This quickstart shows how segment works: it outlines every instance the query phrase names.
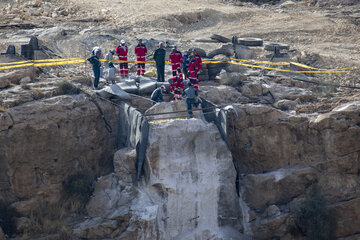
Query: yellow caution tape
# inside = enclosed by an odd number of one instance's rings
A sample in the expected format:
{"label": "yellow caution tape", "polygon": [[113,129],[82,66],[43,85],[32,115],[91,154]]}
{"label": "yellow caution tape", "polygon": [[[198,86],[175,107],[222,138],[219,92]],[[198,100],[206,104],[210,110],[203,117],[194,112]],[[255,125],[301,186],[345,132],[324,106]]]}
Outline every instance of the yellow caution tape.
{"label": "yellow caution tape", "polygon": [[[222,61],[219,59],[204,59],[203,62],[206,63],[215,63],[213,64],[227,63],[249,67],[286,72],[299,73],[348,73],[350,69],[357,68],[354,66],[345,68],[333,69],[321,69],[308,66],[303,64],[292,62],[277,62],[261,61],[241,59],[229,58],[233,61]],[[0,63],[0,70],[12,69],[33,66],[33,67],[52,66],[65,65],[72,64],[83,63],[87,60],[84,58],[65,58],[61,59],[54,59],[32,60],[18,62],[6,63]],[[242,62],[247,62],[254,63],[272,65],[293,65],[304,68],[311,69],[313,71],[300,71],[283,69],[268,67],[261,66],[250,64],[244,63]],[[156,61],[133,61],[113,60],[114,63],[147,63],[152,64]],[[109,60],[100,59],[100,61],[104,62],[108,62]],[[171,62],[167,61],[165,63],[169,64]],[[12,65],[10,66],[3,66],[5,65]]]}
{"label": "yellow caution tape", "polygon": [[323,69],[307,66],[307,65],[294,62],[279,62],[261,61],[252,60],[240,59],[230,58],[231,60],[236,61],[248,62],[255,63],[271,65],[294,65],[299,67],[311,69],[315,70],[326,71],[330,70],[331,71],[340,71],[352,69],[357,67],[354,66],[345,68],[333,69]]}
{"label": "yellow caution tape", "polygon": [[19,64],[32,63],[33,61],[34,60],[29,60],[27,61],[16,62],[6,63],[0,63],[0,66],[5,65],[12,65]]}
{"label": "yellow caution tape", "polygon": [[345,68],[331,69],[321,69],[312,67],[302,64],[294,62],[289,62],[293,65],[305,68],[311,69],[324,71],[329,70],[340,71],[352,69],[357,68],[354,66]]}
{"label": "yellow caution tape", "polygon": [[260,66],[256,65],[242,63],[236,62],[230,62],[228,63],[239,65],[241,65],[253,68],[257,68],[271,70],[286,72],[299,73],[344,73],[353,72],[351,71],[338,71],[334,70],[314,71],[298,71],[282,69],[267,67]]}
{"label": "yellow caution tape", "polygon": [[18,68],[33,66],[34,67],[51,66],[65,65],[69,64],[82,63],[86,60],[82,59],[78,59],[80,60],[66,61],[61,61],[46,63],[35,63],[31,62],[31,63],[22,64],[11,66],[0,67],[0,70],[4,70]]}
{"label": "yellow caution tape", "polygon": [[35,64],[33,63],[26,63],[28,64],[23,64],[12,66],[10,66],[0,67],[0,71],[1,70],[13,69],[18,68],[32,66]]}
{"label": "yellow caution tape", "polygon": [[151,124],[159,124],[168,122],[174,120],[187,120],[187,118],[172,118],[174,119],[170,119],[154,120],[148,122]]}
{"label": "yellow caution tape", "polygon": [[34,64],[34,67],[51,66],[65,65],[72,64],[80,63],[84,63],[85,60],[84,59],[80,59],[80,60],[67,61],[59,62],[43,63]]}
{"label": "yellow caution tape", "polygon": [[0,63],[0,66],[5,65],[15,65],[28,63],[43,62],[55,62],[66,61],[70,61],[83,59],[85,58],[61,58],[59,59],[50,59],[36,60],[32,60],[16,62],[4,63]]}

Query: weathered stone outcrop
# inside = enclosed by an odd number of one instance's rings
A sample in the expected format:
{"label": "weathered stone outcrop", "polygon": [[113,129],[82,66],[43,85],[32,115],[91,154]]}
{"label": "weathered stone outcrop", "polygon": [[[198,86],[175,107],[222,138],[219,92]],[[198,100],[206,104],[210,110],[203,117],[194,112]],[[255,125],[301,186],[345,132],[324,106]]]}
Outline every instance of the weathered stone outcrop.
{"label": "weathered stone outcrop", "polygon": [[100,114],[95,105],[83,94],[59,96],[44,100],[26,103],[10,109],[8,113],[1,113],[1,118],[6,120],[1,122],[0,141],[0,169],[0,199],[11,200],[19,199],[24,200],[35,197],[55,201],[59,199],[62,188],[62,183],[68,176],[84,171],[94,176],[99,175],[109,170],[109,166],[115,149],[117,126],[117,109],[111,104],[99,102],[106,118],[112,127],[113,133],[107,132]]}
{"label": "weathered stone outcrop", "polygon": [[218,239],[245,239],[237,230],[241,228],[239,223],[240,215],[235,185],[236,173],[232,160],[231,154],[215,126],[200,119],[193,119],[189,120],[174,120],[161,124],[151,124],[144,168],[144,176],[135,188],[135,165],[136,159],[135,150],[131,148],[123,148],[116,152],[114,158],[115,173],[99,178],[96,184],[94,195],[86,207],[90,218],[76,227],[73,232],[75,236],[86,239],[99,238],[126,239],[208,239],[214,237]]}
{"label": "weathered stone outcrop", "polygon": [[90,218],[80,224],[73,230],[73,234],[79,238],[88,239],[109,239],[158,239],[158,233],[156,220],[158,208],[150,199],[148,195],[140,188],[132,186],[124,186],[119,175],[113,173],[99,178],[95,187],[94,197],[90,201],[87,206],[87,210]]}
{"label": "weathered stone outcrop", "polygon": [[[159,205],[158,221],[161,238],[168,239],[176,238],[182,239],[183,234],[189,233],[196,229],[215,230],[222,226],[231,226],[236,227],[239,217],[238,203],[235,188],[236,173],[233,166],[231,154],[215,126],[199,119],[177,120],[161,124],[155,124],[150,127],[149,138],[145,167],[145,186],[153,197],[154,202]],[[184,239],[195,239],[195,234]],[[202,237],[198,239],[206,239]]]}
{"label": "weathered stone outcrop", "polygon": [[360,226],[358,219],[358,202],[360,198],[360,183],[358,174],[360,167],[360,102],[353,102],[338,107],[328,113],[313,117],[290,115],[270,107],[254,105],[237,106],[239,116],[237,120],[231,112],[228,116],[228,129],[230,146],[232,150],[238,172],[241,174],[239,184],[240,200],[243,216],[243,225],[246,232],[259,239],[270,239],[277,236],[283,239],[292,239],[288,231],[294,223],[290,210],[304,197],[308,187],[317,182],[329,205],[329,209],[337,218],[338,227],[336,231],[336,237],[348,237],[358,233]]}

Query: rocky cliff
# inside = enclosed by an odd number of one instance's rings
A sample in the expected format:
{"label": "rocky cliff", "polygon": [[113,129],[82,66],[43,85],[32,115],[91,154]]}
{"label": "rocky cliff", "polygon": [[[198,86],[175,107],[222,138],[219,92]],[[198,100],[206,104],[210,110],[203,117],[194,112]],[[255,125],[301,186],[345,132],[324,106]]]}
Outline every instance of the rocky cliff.
{"label": "rocky cliff", "polygon": [[236,174],[231,154],[214,125],[199,119],[175,120],[162,123],[150,124],[148,144],[144,169],[144,176],[138,185],[135,180],[136,170],[136,152],[130,148],[121,149],[115,155],[114,159],[115,173],[100,178],[97,184],[94,196],[90,201],[87,208],[91,218],[78,226],[74,231],[77,236],[83,238],[146,239],[206,239],[214,237],[218,239],[244,239],[238,231],[241,227],[239,220],[241,218],[235,184]]}
{"label": "rocky cliff", "polygon": [[0,113],[0,169],[0,199],[7,201],[25,200],[33,198],[48,200],[55,202],[59,200],[62,190],[62,183],[69,176],[84,171],[94,177],[111,171],[112,157],[116,147],[117,121],[117,110],[112,104],[98,102],[105,113],[106,118],[114,130],[111,134],[104,128],[104,123],[96,106],[83,94],[79,95],[64,95],[38,101],[29,102],[9,109]]}
{"label": "rocky cliff", "polygon": [[317,182],[328,203],[328,208],[336,213],[338,227],[336,231],[336,237],[348,237],[358,233],[360,226],[358,215],[358,209],[360,182],[359,174],[360,164],[360,102],[353,102],[338,107],[325,114],[310,116],[293,116],[270,107],[258,105],[248,105],[238,106],[239,118],[229,113],[228,120],[228,130],[231,148],[237,169],[240,174],[240,193],[243,206],[243,213],[246,217],[244,224],[249,233],[259,239],[267,239],[274,237],[293,239],[289,232],[289,228],[293,223],[290,213],[295,203],[304,198],[306,192],[313,182]]}

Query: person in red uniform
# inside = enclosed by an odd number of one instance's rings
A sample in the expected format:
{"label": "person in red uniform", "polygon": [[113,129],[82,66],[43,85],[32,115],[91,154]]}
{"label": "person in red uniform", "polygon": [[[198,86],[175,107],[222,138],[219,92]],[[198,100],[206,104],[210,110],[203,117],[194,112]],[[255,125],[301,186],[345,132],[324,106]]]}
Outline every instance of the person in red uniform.
{"label": "person in red uniform", "polygon": [[169,60],[171,63],[173,74],[179,74],[182,79],[181,65],[183,61],[183,57],[181,52],[177,50],[177,46],[174,46],[172,50],[172,51],[169,56]]}
{"label": "person in red uniform", "polygon": [[198,63],[198,68],[197,72],[201,71],[202,69],[202,60],[200,56],[194,47],[192,50],[193,57],[194,56]]}
{"label": "person in red uniform", "polygon": [[181,99],[181,95],[184,88],[184,82],[183,80],[180,76],[180,74],[176,74],[178,75],[174,75],[171,79],[169,79],[171,91],[174,96],[174,99],[175,101]]}
{"label": "person in red uniform", "polygon": [[199,81],[198,80],[198,74],[199,66],[198,62],[195,58],[194,55],[190,55],[189,64],[188,73],[188,77],[191,83],[195,89],[196,90],[198,90]]}
{"label": "person in red uniform", "polygon": [[[118,60],[125,61],[127,61],[128,48],[124,39],[123,40],[122,38],[121,43],[116,49],[116,53],[118,57]],[[126,62],[121,62],[120,65],[120,72],[121,78],[127,78],[128,76],[128,63]]]}
{"label": "person in red uniform", "polygon": [[139,39],[138,42],[137,47],[136,45],[134,52],[135,50],[135,54],[137,57],[137,61],[140,61],[144,63],[137,63],[137,75],[144,75],[145,71],[145,57],[147,53],[147,49],[145,45],[145,44],[142,43],[142,39]]}

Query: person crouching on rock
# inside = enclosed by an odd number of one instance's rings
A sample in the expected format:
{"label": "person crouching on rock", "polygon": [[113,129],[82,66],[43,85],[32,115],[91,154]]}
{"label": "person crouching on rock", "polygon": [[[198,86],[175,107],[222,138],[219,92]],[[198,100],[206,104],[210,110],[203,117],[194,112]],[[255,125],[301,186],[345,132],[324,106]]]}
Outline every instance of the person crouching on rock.
{"label": "person crouching on rock", "polygon": [[99,81],[100,75],[100,70],[101,64],[100,62],[101,50],[100,48],[96,48],[94,51],[94,55],[88,58],[87,60],[93,65],[94,81],[93,86],[94,84],[94,89],[97,90],[98,88]]}
{"label": "person crouching on rock", "polygon": [[153,105],[154,105],[159,102],[164,102],[163,96],[163,92],[165,92],[165,85],[162,85],[162,86],[154,90],[152,94],[151,95],[151,100],[153,101]]}
{"label": "person crouching on rock", "polygon": [[198,102],[196,99],[198,95],[198,91],[192,86],[191,82],[188,83],[188,88],[184,90],[185,91],[181,94],[184,96],[186,96],[187,109],[189,114],[189,118],[192,118],[193,116],[193,112],[190,110],[192,110],[192,106],[193,104],[195,108],[197,108],[199,103]]}
{"label": "person crouching on rock", "polygon": [[105,78],[108,84],[110,81],[113,84],[115,84],[116,76],[115,77],[115,72],[118,72],[119,74],[120,71],[114,67],[113,63],[110,61],[109,63],[108,61],[108,66],[107,70],[105,74]]}

